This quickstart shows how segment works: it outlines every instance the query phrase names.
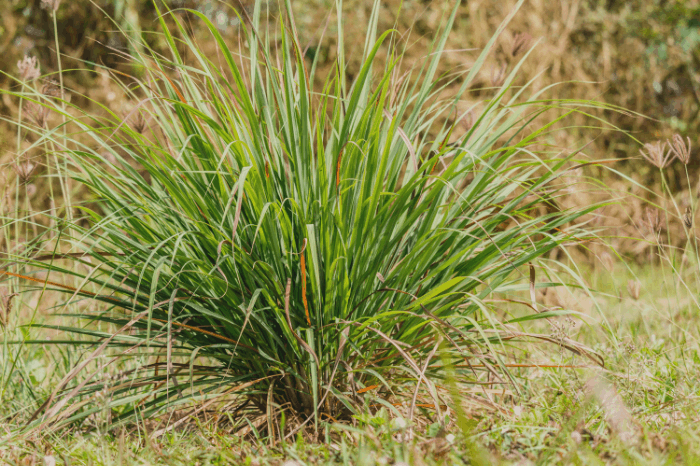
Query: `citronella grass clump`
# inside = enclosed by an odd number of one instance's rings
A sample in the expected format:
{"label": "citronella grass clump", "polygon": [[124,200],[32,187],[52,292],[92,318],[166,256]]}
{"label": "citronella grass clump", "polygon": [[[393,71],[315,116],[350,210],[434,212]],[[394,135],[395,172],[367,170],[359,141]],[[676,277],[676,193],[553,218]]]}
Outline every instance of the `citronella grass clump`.
{"label": "citronella grass clump", "polygon": [[[66,102],[69,130],[60,145],[73,176],[92,192],[97,206],[82,206],[85,220],[69,225],[76,234],[54,249],[65,253],[28,261],[27,266],[51,271],[51,281],[40,285],[87,301],[70,313],[93,323],[74,327],[61,321],[49,327],[93,338],[96,345],[62,381],[31,419],[31,426],[42,427],[61,420],[80,420],[107,406],[113,427],[144,417],[164,415],[171,420],[153,434],[159,435],[216,404],[237,415],[244,415],[273,438],[288,437],[302,427],[347,420],[370,403],[409,403],[409,420],[420,405],[438,409],[458,394],[443,387],[488,382],[519,384],[504,362],[518,339],[538,339],[561,346],[599,363],[600,358],[563,334],[553,337],[526,332],[515,324],[567,314],[566,309],[505,318],[490,299],[494,294],[533,289],[537,261],[553,249],[589,238],[576,220],[596,208],[544,210],[568,187],[560,182],[570,158],[553,157],[543,149],[555,123],[590,102],[545,102],[540,91],[526,98],[527,85],[512,89],[520,64],[503,76],[493,98],[456,119],[452,118],[494,45],[495,36],[467,72],[458,76],[459,90],[445,99],[447,84],[435,74],[459,6],[446,17],[431,53],[412,69],[402,69],[400,37],[392,31],[375,32],[381,2],[375,0],[360,71],[349,81],[342,40],[343,20],[339,13],[336,69],[317,87],[316,61],[305,62],[288,2],[276,36],[261,25],[261,2],[247,21],[247,56],[236,56],[211,22],[197,10],[188,12],[206,25],[217,43],[221,63],[201,50],[174,14],[170,16],[181,38],[176,40],[162,19],[169,57],[154,52],[134,56],[145,77],[124,90],[147,116],[148,125],[112,116],[107,121],[81,114],[81,109]],[[70,385],[82,370],[100,359],[109,346],[118,352],[113,377]],[[87,401],[100,392],[101,406],[70,402],[76,397]],[[380,48],[390,58],[383,69],[374,64]],[[60,283],[61,277],[76,277],[77,289]],[[475,117],[465,132],[460,121],[471,113]],[[75,261],[72,267],[58,265],[61,258]],[[70,134],[90,135],[89,143]],[[532,263],[530,279],[522,272]]]}

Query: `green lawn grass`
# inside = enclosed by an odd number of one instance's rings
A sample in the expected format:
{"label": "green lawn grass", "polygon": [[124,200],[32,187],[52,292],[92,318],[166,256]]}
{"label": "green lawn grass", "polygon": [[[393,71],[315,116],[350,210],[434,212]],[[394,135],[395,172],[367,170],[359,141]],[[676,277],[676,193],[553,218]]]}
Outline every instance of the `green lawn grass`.
{"label": "green lawn grass", "polygon": [[[526,381],[524,393],[518,397],[489,392],[502,411],[475,408],[464,410],[468,420],[461,426],[453,412],[445,430],[440,429],[433,410],[423,410],[414,439],[404,440],[402,426],[387,409],[371,409],[357,420],[356,426],[344,424],[330,428],[316,444],[298,438],[275,444],[254,441],[254,432],[246,437],[231,435],[225,427],[215,428],[216,413],[205,414],[185,427],[156,440],[147,440],[148,424],[135,431],[78,433],[70,430],[8,443],[0,442],[0,458],[8,464],[40,464],[46,454],[54,457],[58,464],[87,465],[130,465],[161,464],[174,465],[261,464],[336,464],[340,465],[429,464],[700,464],[700,428],[697,423],[700,392],[700,359],[698,355],[698,310],[673,274],[657,265],[639,269],[616,263],[612,272],[601,267],[586,272],[596,292],[588,299],[572,291],[582,313],[588,315],[573,326],[562,320],[572,338],[587,344],[605,356],[605,368],[514,368]],[[3,416],[14,413],[18,406],[37,407],[29,387],[51,377],[45,370],[51,359],[46,348],[29,348],[22,364],[28,381],[1,410]],[[547,362],[564,365],[589,365],[584,359],[533,344],[522,355],[522,363]],[[638,278],[642,287],[637,301],[627,291],[628,280]],[[613,331],[609,334],[597,313],[597,304]],[[372,404],[372,394],[367,392],[368,404]]]}

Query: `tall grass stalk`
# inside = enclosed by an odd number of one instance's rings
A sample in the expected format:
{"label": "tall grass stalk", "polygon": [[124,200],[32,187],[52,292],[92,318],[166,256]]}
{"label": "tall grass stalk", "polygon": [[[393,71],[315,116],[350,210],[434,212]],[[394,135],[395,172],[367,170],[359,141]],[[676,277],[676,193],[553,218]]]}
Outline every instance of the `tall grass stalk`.
{"label": "tall grass stalk", "polygon": [[[438,409],[449,396],[440,386],[447,364],[460,385],[490,380],[520,386],[504,362],[519,340],[539,339],[600,363],[599,357],[574,341],[526,332],[527,322],[570,313],[566,310],[537,310],[534,281],[528,279],[528,267],[556,248],[571,245],[592,236],[576,222],[598,206],[575,210],[541,210],[553,206],[564,187],[560,178],[575,156],[549,156],[548,137],[567,116],[600,106],[591,102],[546,100],[547,88],[525,97],[531,82],[515,86],[522,60],[514,64],[493,97],[471,108],[476,123],[461,134],[462,103],[516,9],[510,14],[467,72],[438,77],[436,72],[460,4],[446,14],[429,55],[412,69],[400,69],[403,44],[395,31],[376,31],[381,1],[374,1],[361,67],[352,80],[347,80],[341,1],[337,1],[339,49],[330,75],[316,74],[318,53],[309,66],[301,50],[289,0],[274,34],[263,31],[261,2],[242,20],[249,55],[235,56],[215,26],[200,12],[186,9],[215,38],[221,61],[205,55],[189,35],[177,12],[166,11],[159,17],[169,57],[135,46],[133,59],[145,73],[122,88],[138,105],[123,119],[103,106],[108,118],[98,118],[65,101],[69,131],[63,149],[72,177],[90,190],[93,202],[76,205],[85,218],[70,224],[73,236],[62,238],[59,249],[79,252],[33,258],[30,268],[51,272],[52,281],[37,286],[70,295],[66,304],[84,300],[54,325],[40,325],[91,339],[96,346],[67,374],[29,423],[34,429],[84,419],[106,407],[96,405],[97,395],[112,411],[112,428],[141,418],[182,411],[188,415],[153,433],[158,436],[215,403],[230,402],[238,415],[267,415],[269,422],[255,426],[273,437],[284,412],[286,438],[307,425],[317,432],[328,421],[345,420],[364,409],[366,396],[383,405],[401,383],[417,383],[416,396]],[[487,299],[495,294],[532,291],[531,311],[509,319]],[[116,351],[106,364],[95,365],[110,346]],[[59,277],[75,277],[80,286],[69,289]],[[65,318],[84,318],[92,325],[70,325]],[[376,59],[380,49],[388,58],[382,67]],[[149,124],[134,125],[140,112]],[[126,362],[135,351],[141,362]],[[40,136],[54,142],[51,131]]]}
{"label": "tall grass stalk", "polygon": [[[53,8],[51,13],[53,22],[55,50],[57,59],[59,82],[59,88],[62,124],[63,138],[63,145],[67,145],[66,122],[66,106],[65,102],[66,96],[64,82],[62,62],[59,41],[57,22],[57,8]],[[71,184],[68,172],[68,167],[67,162],[62,168],[55,151],[56,147],[52,147],[55,157],[57,172],[57,176],[60,182],[63,195],[64,205],[66,219],[70,224],[73,214],[72,214],[70,186]]]}

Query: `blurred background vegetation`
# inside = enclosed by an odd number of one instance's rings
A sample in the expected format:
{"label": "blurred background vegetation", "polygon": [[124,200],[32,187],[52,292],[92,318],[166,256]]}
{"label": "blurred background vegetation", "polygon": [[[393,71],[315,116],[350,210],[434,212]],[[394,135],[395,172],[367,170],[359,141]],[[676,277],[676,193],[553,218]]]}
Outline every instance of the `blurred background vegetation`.
{"label": "blurred background vegetation", "polygon": [[[605,115],[609,122],[634,136],[607,129],[582,151],[594,160],[616,159],[612,166],[647,187],[659,183],[659,171],[639,158],[640,144],[671,137],[675,133],[690,137],[695,153],[700,145],[697,135],[700,124],[700,0],[563,0],[559,1],[529,0],[499,40],[498,52],[471,89],[476,102],[482,89],[495,86],[512,61],[519,42],[536,47],[519,76],[523,81],[535,78],[535,89],[553,82],[563,83],[548,91],[548,97],[567,99],[592,99],[623,107],[641,115]],[[156,27],[155,8],[150,0],[64,0],[56,15],[66,86],[74,102],[91,107],[91,98],[122,114],[134,106],[120,89],[108,84],[107,76],[96,72],[93,63],[104,64],[123,76],[136,72],[120,53],[130,52],[123,32],[142,36],[158,50],[160,36],[148,33]],[[0,71],[16,76],[18,62],[24,55],[37,56],[45,80],[57,71],[52,17],[39,0],[4,0],[0,1]],[[483,47],[516,1],[512,0],[464,0],[442,63],[444,76],[456,68],[469,67],[479,48]],[[643,237],[644,205],[653,195],[633,187],[602,168],[588,167],[579,175],[602,181],[602,186],[629,194],[629,201],[609,208],[594,220],[602,227],[622,227],[609,242],[622,253],[638,254],[649,245],[624,239],[628,236]],[[404,61],[422,57],[450,1],[434,0],[386,0],[379,27],[398,29],[408,49]],[[293,0],[297,25],[309,61],[319,55],[319,67],[332,68],[336,57],[334,0]],[[240,42],[238,12],[242,18],[252,13],[253,0],[228,0],[221,2],[198,0],[168,0],[172,8],[194,8],[206,14],[228,38],[233,49],[247,46]],[[361,50],[372,0],[345,0],[344,7],[347,48]],[[4,94],[0,109],[5,121],[0,124],[0,161],[7,166],[18,155],[15,140],[18,103]],[[682,164],[676,163],[669,170],[670,187],[682,209],[698,191],[698,186],[688,186]],[[552,136],[552,150],[564,152],[578,146],[576,140],[558,140],[576,133]],[[592,203],[595,193],[572,193],[570,203]],[[697,155],[691,157],[691,185],[697,184],[700,165]],[[348,53],[351,59],[346,73],[352,78],[362,57]],[[34,206],[43,203],[41,184],[32,192]],[[266,3],[273,19],[279,7],[276,0]],[[12,81],[4,74],[0,76],[0,87],[12,87]],[[670,239],[674,220],[663,228]],[[203,48],[211,36],[200,34]],[[196,33],[200,26],[193,19],[190,23]],[[12,179],[10,168],[3,178]],[[464,111],[472,104],[464,101]],[[279,27],[271,20],[268,27]]]}

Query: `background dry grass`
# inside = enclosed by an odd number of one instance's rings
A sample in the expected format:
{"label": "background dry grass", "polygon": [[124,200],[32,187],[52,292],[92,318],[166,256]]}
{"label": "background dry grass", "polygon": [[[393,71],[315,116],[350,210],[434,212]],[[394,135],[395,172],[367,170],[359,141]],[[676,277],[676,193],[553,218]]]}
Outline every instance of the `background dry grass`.
{"label": "background dry grass", "polygon": [[[670,137],[674,133],[689,135],[694,144],[700,119],[700,1],[637,0],[622,2],[595,0],[573,0],[561,1],[529,0],[499,40],[498,50],[473,87],[474,100],[480,99],[480,88],[492,87],[504,69],[510,69],[515,43],[523,40],[537,46],[519,74],[522,83],[535,78],[535,90],[553,82],[563,83],[548,91],[548,96],[564,99],[603,100],[649,117],[606,114],[611,124],[631,133],[635,138],[608,128],[582,150],[591,159],[617,160],[607,165],[623,172],[645,187],[659,183],[658,173],[649,164],[639,162],[639,144]],[[126,49],[124,37],[104,14],[116,16],[118,25],[133,30],[135,17],[144,31],[152,30],[154,15],[151,3],[145,0],[74,0],[60,7],[57,17],[60,45],[64,60],[66,86],[81,106],[91,107],[90,99],[106,103],[118,113],[133,108],[120,90],[108,84],[107,76],[94,72],[91,63],[105,63],[119,73],[135,72],[118,54]],[[0,6],[0,70],[16,75],[16,62],[25,54],[38,57],[44,76],[57,71],[51,18],[39,0],[6,0]],[[644,200],[656,199],[601,167],[588,167],[575,174],[589,180],[602,181],[605,188],[627,198],[623,206],[610,206],[591,222],[598,227],[612,227],[610,243],[617,251],[646,259],[649,246],[625,237],[643,237]],[[485,0],[463,2],[442,63],[442,73],[470,66],[477,54],[473,50],[483,47],[515,0]],[[408,49],[405,60],[418,60],[424,53],[445,10],[443,1],[391,0],[384,2],[380,28],[396,28],[407,37]],[[309,60],[320,54],[319,67],[332,69],[336,53],[334,21],[328,21],[333,1],[323,0],[298,0],[294,2],[301,37]],[[238,21],[231,11],[232,5],[244,16],[252,6],[250,1],[207,2],[196,0],[176,0],[170,6],[196,8],[211,17],[235,47],[240,47]],[[347,45],[361,51],[371,0],[351,0],[344,2]],[[15,175],[6,163],[18,156],[14,141],[15,128],[9,123],[0,124],[0,156],[9,182]],[[669,184],[682,210],[698,187],[686,184],[684,172],[678,163],[669,171]],[[576,132],[567,131],[551,138],[552,151],[576,148]],[[563,204],[587,204],[602,195],[590,192],[590,184],[585,188],[572,188],[571,198]],[[40,183],[29,191],[34,208],[48,208],[47,188]],[[18,102],[5,95],[0,105],[0,113],[11,121],[17,118]],[[681,244],[683,235],[679,219],[672,218],[662,233]],[[356,74],[361,57],[358,52],[346,70],[350,77]],[[691,184],[695,182],[700,163],[691,156]],[[148,41],[157,47],[159,37],[147,34]],[[10,86],[9,78],[2,76],[0,86]],[[276,2],[268,2],[269,9],[276,10]],[[463,102],[462,110],[468,109],[471,102]]]}

